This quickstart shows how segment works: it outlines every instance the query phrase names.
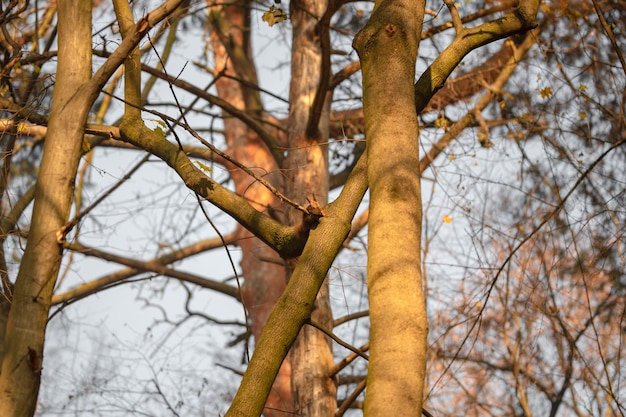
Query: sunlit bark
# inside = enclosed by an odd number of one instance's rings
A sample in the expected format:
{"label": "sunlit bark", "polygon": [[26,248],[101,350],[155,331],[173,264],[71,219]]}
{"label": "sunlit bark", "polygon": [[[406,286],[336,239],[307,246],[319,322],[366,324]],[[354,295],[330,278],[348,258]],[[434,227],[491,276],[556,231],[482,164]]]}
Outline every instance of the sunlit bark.
{"label": "sunlit bark", "polygon": [[66,232],[63,227],[67,221],[73,196],[73,187],[81,151],[84,125],[90,107],[76,97],[78,91],[91,77],[91,1],[58,1],[59,35],[59,57],[56,85],[47,137],[35,192],[35,200],[27,245],[16,282],[5,335],[5,350],[0,377],[0,416],[29,417],[34,415],[42,368],[44,339],[52,293],[61,261],[63,240]]}
{"label": "sunlit bark", "polygon": [[[413,90],[415,68],[425,2],[386,0],[377,3],[369,22],[356,37],[354,44],[359,54],[362,64],[368,162],[368,179],[370,190],[370,207],[368,237],[368,287],[370,311],[370,350],[365,407],[365,416],[415,416],[421,413],[425,375],[428,323],[422,290],[420,250],[422,208],[421,201],[417,118]],[[400,243],[403,249],[397,250]]]}
{"label": "sunlit bark", "polygon": [[[333,128],[335,137],[363,133],[362,124],[367,120],[368,153],[356,169],[363,170],[363,160],[369,157],[372,211],[370,221],[370,290],[372,313],[372,354],[366,414],[370,415],[414,413],[420,408],[424,341],[427,327],[420,295],[419,257],[420,209],[419,172],[438,158],[467,128],[482,128],[525,123],[524,117],[511,116],[508,122],[495,104],[524,101],[511,95],[504,84],[529,38],[519,37],[507,42],[477,70],[451,81],[447,79],[468,52],[491,41],[523,32],[534,26],[535,1],[519,2],[519,9],[510,14],[513,2],[507,1],[500,20],[466,27],[454,24],[457,36],[413,84],[416,48],[411,37],[420,31],[421,14],[404,25],[418,5],[404,1],[382,0],[356,46],[363,60],[366,114],[356,108],[341,113],[352,120],[341,119]],[[308,416],[331,415],[335,406],[334,381],[326,375],[332,361],[329,338],[306,324],[310,317],[330,328],[327,288],[323,275],[334,255],[336,240],[344,231],[357,201],[338,203],[327,210],[317,229],[312,230],[305,253],[301,252],[307,237],[299,239],[293,226],[301,220],[302,212],[290,209],[242,168],[219,156],[234,182],[235,194],[196,168],[189,158],[212,158],[219,153],[183,146],[144,127],[137,107],[133,109],[136,118],[125,124],[122,136],[115,127],[96,127],[110,144],[123,137],[125,149],[143,149],[165,160],[181,177],[187,186],[241,222],[227,241],[242,248],[243,292],[231,286],[207,282],[206,287],[243,299],[258,348],[231,411],[231,415],[248,416],[263,412],[268,416],[296,413]],[[323,44],[326,1],[292,1],[289,16],[294,27],[289,117],[268,128],[267,120],[276,120],[262,112],[247,31],[250,27],[246,8],[239,5],[217,6],[211,19],[216,96],[177,77],[136,61],[134,66],[223,109],[226,152],[298,203],[305,205],[307,197],[325,206],[328,186],[327,117],[329,103],[323,93],[327,54]],[[526,370],[524,343],[513,332],[506,342],[511,362],[481,362],[482,358],[462,357],[467,362],[475,361],[478,385],[489,382],[484,369],[513,373],[511,391],[526,414],[533,410],[533,389],[553,400],[552,415],[575,394],[568,388],[577,376],[570,371],[581,351],[570,339],[563,342],[563,380],[544,384]],[[65,242],[63,247],[78,252],[87,251],[101,259],[130,267],[104,281],[57,297],[58,302],[75,300],[145,270],[200,285],[203,277],[181,272],[165,265],[184,258],[160,256],[148,261],[135,260],[95,248]],[[471,110],[439,136],[420,161],[415,120],[419,111],[438,110],[464,99]],[[22,132],[25,136],[46,131],[47,118],[2,98],[2,109],[40,124]],[[561,309],[544,312],[555,333],[571,326]],[[491,126],[485,126],[480,112],[489,105],[495,107]],[[578,79],[567,80],[579,99],[584,93]],[[296,269],[287,292],[284,264]],[[606,141],[619,140],[622,123],[617,123]],[[606,307],[584,310],[597,322]],[[352,165],[332,185],[339,187],[348,177]],[[503,328],[520,315],[502,316]],[[614,391],[610,386],[596,398],[610,398]],[[133,30],[132,20],[126,28],[130,36],[144,36]],[[356,199],[367,183],[360,175]],[[4,300],[0,300],[0,341],[4,336],[1,308]],[[558,149],[559,158],[572,158],[567,149]],[[603,350],[613,346],[608,340],[597,339]],[[398,242],[415,250],[398,253]],[[458,362],[459,357],[447,351],[441,356]],[[50,120],[49,137],[55,137],[55,122]],[[35,365],[38,357],[29,350],[28,360]],[[614,112],[610,106],[597,106],[597,111]],[[131,56],[127,50],[118,53],[118,60]],[[609,381],[610,362],[602,365]],[[589,141],[596,140],[589,122]],[[618,303],[610,293],[605,302]],[[135,102],[132,91],[124,99]],[[285,356],[292,343],[293,357]],[[140,81],[134,81],[134,89],[140,91]],[[260,334],[267,321],[267,335]],[[546,133],[542,138],[548,144],[551,139]],[[292,249],[282,245],[291,239]],[[589,336],[582,330],[575,337]],[[290,259],[303,253],[298,262]],[[558,296],[559,288],[548,289]],[[595,99],[585,95],[586,104]],[[414,91],[413,99],[404,93]]]}

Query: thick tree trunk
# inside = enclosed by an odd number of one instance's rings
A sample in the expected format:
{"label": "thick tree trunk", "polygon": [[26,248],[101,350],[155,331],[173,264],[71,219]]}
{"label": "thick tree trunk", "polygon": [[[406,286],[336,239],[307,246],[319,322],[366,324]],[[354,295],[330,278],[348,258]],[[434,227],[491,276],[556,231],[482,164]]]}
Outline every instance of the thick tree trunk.
{"label": "thick tree trunk", "polygon": [[61,259],[62,249],[59,239],[64,238],[63,227],[67,221],[73,196],[74,179],[81,154],[83,131],[89,107],[75,97],[80,87],[91,78],[91,1],[58,1],[59,52],[55,91],[42,161],[36,186],[34,206],[27,244],[17,278],[5,336],[5,349],[0,378],[0,416],[31,417],[35,411],[42,367],[44,338],[51,298]]}
{"label": "thick tree trunk", "polygon": [[[293,27],[292,70],[290,97],[289,131],[287,140],[288,154],[283,169],[286,185],[278,175],[279,167],[268,148],[240,122],[235,119],[225,119],[225,132],[228,148],[236,159],[247,166],[257,168],[261,174],[271,173],[271,182],[299,204],[306,205],[306,198],[316,199],[322,206],[327,202],[328,182],[327,149],[325,143],[328,136],[328,103],[322,102],[314,130],[308,129],[313,101],[318,91],[321,77],[322,57],[318,24],[327,7],[325,1],[308,0],[291,2],[291,18]],[[282,415],[294,412],[312,417],[333,415],[336,408],[336,386],[327,375],[333,364],[332,346],[330,340],[319,331],[305,327],[290,353],[285,359],[268,398],[264,412],[265,416]],[[242,249],[242,270],[245,280],[243,299],[250,316],[252,331],[257,342],[273,306],[285,287],[286,277],[293,272],[293,264],[288,265],[286,271],[274,252],[256,239],[250,239],[246,231],[241,232],[247,236],[239,244]],[[232,6],[220,10],[220,15],[213,15],[212,43],[216,59],[216,70],[230,72],[254,85],[256,80],[250,57],[246,66],[242,57],[249,53],[248,27],[243,8]],[[232,176],[238,193],[245,196],[262,211],[280,206],[275,197],[244,173],[234,170]],[[220,96],[235,106],[253,113],[261,107],[251,92],[232,79],[220,78],[216,84]],[[332,319],[327,282],[320,292],[313,319],[331,328]],[[277,210],[274,215],[296,225],[302,220],[302,213],[294,211],[286,215]],[[231,28],[228,33],[220,33],[227,25]],[[320,99],[325,100],[327,95],[322,94]]]}
{"label": "thick tree trunk", "polygon": [[[213,28],[211,39],[216,65],[215,72],[224,72],[234,78],[220,77],[216,83],[218,95],[232,105],[253,114],[260,111],[261,105],[257,90],[247,87],[236,79],[242,79],[256,86],[256,72],[251,55],[249,33],[249,7],[234,5],[216,9],[209,15]],[[258,341],[272,309],[285,288],[287,279],[283,261],[277,253],[246,230],[241,225],[238,229],[238,245],[241,249],[241,269],[244,280],[242,291],[242,301],[249,315],[249,322],[254,340]],[[226,145],[229,152],[237,161],[254,170],[279,189],[283,188],[279,167],[267,145],[239,119],[230,117],[224,119]],[[280,211],[281,203],[276,196],[246,173],[232,166],[231,175],[237,193],[248,199],[255,208],[280,218],[285,216]],[[281,367],[268,397],[264,411],[266,417],[282,416],[294,411],[291,389],[291,363],[287,358]],[[229,44],[227,49],[224,44],[225,39]]]}
{"label": "thick tree trunk", "polygon": [[421,223],[422,214],[419,165],[418,126],[413,90],[417,53],[425,5],[424,1],[402,0],[383,0],[376,3],[371,19],[355,39],[354,44],[362,63],[369,182],[371,199],[368,234],[368,285],[370,309],[370,355],[364,416],[419,416],[422,408],[425,373],[428,324],[422,290],[420,253]]}
{"label": "thick tree trunk", "polygon": [[[307,205],[307,199],[316,201],[322,206],[327,205],[328,183],[329,179],[327,146],[329,126],[329,103],[323,78],[330,76],[321,72],[330,70],[322,61],[330,59],[322,45],[328,29],[322,22],[329,3],[324,0],[292,0],[290,4],[290,17],[293,30],[292,45],[288,150],[285,166],[287,195],[300,204]],[[299,415],[311,417],[329,417],[334,415],[336,408],[336,383],[328,374],[334,363],[331,340],[320,331],[306,324],[301,330],[290,352],[291,357],[292,379],[291,383],[295,404],[295,412]],[[323,284],[317,296],[311,319],[331,330],[333,321],[330,305],[328,279]],[[302,213],[290,210],[289,221],[292,225],[302,220]],[[291,276],[296,265],[289,262],[287,273]]]}
{"label": "thick tree trunk", "polygon": [[[6,326],[10,309],[10,297],[12,293],[5,292],[7,293],[0,293],[0,366],[4,356],[4,338],[6,330]],[[1,366],[0,368],[1,373]]]}

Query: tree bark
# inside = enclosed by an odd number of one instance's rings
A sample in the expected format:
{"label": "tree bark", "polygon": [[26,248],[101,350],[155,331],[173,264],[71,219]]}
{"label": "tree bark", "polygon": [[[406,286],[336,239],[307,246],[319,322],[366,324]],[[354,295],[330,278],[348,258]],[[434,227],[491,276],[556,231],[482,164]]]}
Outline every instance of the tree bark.
{"label": "tree bark", "polygon": [[[291,79],[289,96],[290,106],[289,115],[288,154],[285,160],[286,185],[287,195],[298,203],[306,205],[307,200],[315,201],[321,206],[326,206],[329,180],[328,161],[329,103],[326,84],[330,75],[328,46],[328,28],[325,17],[329,5],[327,0],[292,0],[290,4],[290,18],[293,30],[292,35]],[[326,417],[334,415],[336,408],[336,383],[329,375],[334,363],[331,340],[316,328],[304,325],[290,351],[292,375],[291,385],[294,398],[295,412],[299,415],[311,417]],[[330,305],[328,280],[325,279],[320,289],[310,318],[331,330],[333,320]],[[288,219],[293,226],[302,220],[302,213],[290,209]],[[295,267],[295,262],[287,262],[287,275],[291,277]]]}
{"label": "tree bark", "polygon": [[17,278],[5,336],[5,349],[0,378],[0,416],[31,417],[35,411],[42,367],[44,339],[52,293],[60,264],[62,252],[61,240],[66,236],[63,227],[67,221],[73,196],[74,180],[80,158],[84,127],[89,109],[76,95],[80,89],[91,78],[91,1],[84,0],[76,1],[60,0],[58,4],[59,51],[56,84],[47,136],[35,192],[35,199],[28,241]]}
{"label": "tree bark", "polygon": [[309,319],[317,296],[329,269],[342,246],[350,228],[350,223],[367,189],[367,182],[365,174],[366,157],[364,156],[354,168],[339,197],[326,208],[326,216],[322,217],[318,226],[312,230],[295,270],[286,288],[273,309],[234,399],[225,417],[251,417],[260,415],[278,370],[289,348],[294,342],[302,326]]}
{"label": "tree bark", "polygon": [[[217,78],[216,85],[218,96],[237,108],[257,118],[261,113],[261,101],[257,90],[246,85],[257,85],[256,69],[251,54],[249,17],[251,4],[218,7],[210,11],[209,18],[212,27],[211,40],[216,64],[215,71],[231,76]],[[254,339],[257,343],[273,307],[285,288],[287,280],[283,261],[277,253],[241,226],[236,229],[239,239],[237,244],[241,249],[241,270],[244,280],[242,288],[242,300],[249,316],[250,329]],[[224,119],[224,134],[229,154],[242,164],[252,169],[282,191],[284,187],[278,164],[267,145],[239,119],[230,117]],[[246,198],[256,209],[281,219],[285,218],[280,208],[281,203],[275,195],[249,175],[241,170],[234,168],[230,171],[236,192]],[[282,416],[293,411],[291,384],[291,363],[287,359],[281,367],[265,404],[264,413],[266,417]],[[242,79],[247,83],[242,83],[237,80]]]}
{"label": "tree bark", "polygon": [[368,163],[368,178],[371,199],[368,234],[368,262],[367,266],[370,313],[370,355],[364,416],[420,416],[422,408],[425,374],[428,324],[422,288],[420,250],[422,208],[420,182],[418,135],[418,125],[413,86],[419,41],[425,6],[425,1],[399,0],[382,0],[376,4],[370,20],[355,39],[354,44],[362,63],[364,102]]}
{"label": "tree bark", "polygon": [[67,222],[73,197],[75,177],[82,152],[82,143],[88,113],[101,89],[113,73],[129,55],[148,31],[175,10],[183,0],[168,0],[147,14],[129,30],[130,34],[92,76],[91,58],[92,20],[92,2],[84,0],[74,1],[60,0],[57,4],[59,49],[55,89],[41,163],[35,189],[33,210],[28,239],[14,288],[13,297],[4,335],[4,352],[0,376],[0,416],[31,417],[35,412],[42,368],[44,339],[51,299],[62,256],[63,243],[72,226]]}
{"label": "tree bark", "polygon": [[[7,292],[5,293],[0,293],[0,366],[4,356],[4,338],[6,330],[6,326],[11,305],[9,300],[12,293]],[[1,366],[0,368],[1,373]]]}

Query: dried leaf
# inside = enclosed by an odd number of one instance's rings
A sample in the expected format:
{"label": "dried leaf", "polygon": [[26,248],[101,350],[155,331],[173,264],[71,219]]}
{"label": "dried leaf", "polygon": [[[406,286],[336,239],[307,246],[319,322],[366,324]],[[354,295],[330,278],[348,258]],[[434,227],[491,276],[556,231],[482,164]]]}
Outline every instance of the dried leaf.
{"label": "dried leaf", "polygon": [[270,27],[277,23],[283,22],[287,19],[287,15],[285,13],[281,8],[276,8],[273,4],[269,10],[263,13],[262,18],[263,21],[267,22]]}

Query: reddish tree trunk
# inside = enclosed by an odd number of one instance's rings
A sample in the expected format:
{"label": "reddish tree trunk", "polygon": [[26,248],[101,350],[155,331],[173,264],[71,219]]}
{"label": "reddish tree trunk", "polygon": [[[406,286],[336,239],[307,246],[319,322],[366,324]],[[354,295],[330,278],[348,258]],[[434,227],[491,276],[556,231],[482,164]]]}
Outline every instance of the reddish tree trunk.
{"label": "reddish tree trunk", "polygon": [[[241,249],[241,270],[244,281],[242,288],[242,301],[248,313],[250,328],[255,341],[259,339],[268,317],[274,305],[286,286],[286,276],[284,263],[278,254],[242,227],[238,226],[238,245]],[[267,146],[255,133],[249,131],[245,124],[236,118],[224,118],[226,144],[229,154],[242,164],[254,170],[279,189],[282,188],[282,177],[279,173],[279,167]],[[271,213],[277,217],[281,217],[280,202],[277,197],[246,173],[233,166],[230,174],[237,193],[248,199],[258,210]],[[280,370],[266,404],[265,417],[281,416],[293,411],[291,388],[291,361],[286,360]],[[227,22],[229,31],[225,34],[233,43],[250,57],[248,33],[249,26],[246,7],[231,6],[223,8],[218,11],[223,22]],[[258,113],[260,104],[254,96],[256,93],[247,89],[239,82],[231,78],[222,77],[217,80],[216,85],[219,96],[238,108]],[[244,66],[239,62],[235,66],[215,27],[210,36],[216,63],[216,73],[223,71],[228,75],[256,83],[255,71],[251,58],[245,73],[237,73],[238,67]]]}

